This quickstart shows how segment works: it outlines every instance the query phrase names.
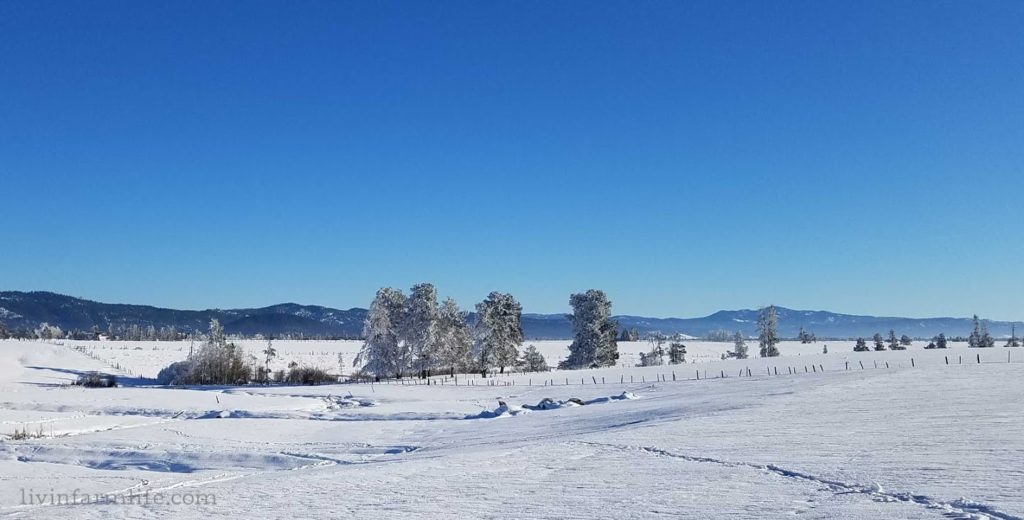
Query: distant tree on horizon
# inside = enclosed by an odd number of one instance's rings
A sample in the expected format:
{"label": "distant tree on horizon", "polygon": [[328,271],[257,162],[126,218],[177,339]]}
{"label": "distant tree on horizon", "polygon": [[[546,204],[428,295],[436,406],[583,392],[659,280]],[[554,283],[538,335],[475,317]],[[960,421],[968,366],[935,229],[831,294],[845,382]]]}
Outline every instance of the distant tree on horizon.
{"label": "distant tree on horizon", "polygon": [[882,351],[886,350],[884,343],[883,338],[878,332],[873,335],[874,349],[876,351]]}
{"label": "distant tree on horizon", "polygon": [[758,318],[758,327],[759,337],[760,357],[775,357],[780,355],[776,345],[779,343],[778,330],[778,319],[776,307],[773,304],[760,310]]}

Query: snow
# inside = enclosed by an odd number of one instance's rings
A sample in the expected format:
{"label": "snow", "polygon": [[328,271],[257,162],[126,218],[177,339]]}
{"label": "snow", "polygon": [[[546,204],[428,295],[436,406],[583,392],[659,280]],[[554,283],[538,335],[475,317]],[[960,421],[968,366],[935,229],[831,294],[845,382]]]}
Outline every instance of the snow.
{"label": "snow", "polygon": [[[44,437],[0,442],[0,518],[207,518],[298,517],[635,518],[643,517],[734,518],[1024,518],[1024,495],[1018,488],[1024,474],[1024,348],[924,350],[920,341],[905,351],[852,353],[853,342],[782,343],[780,358],[720,361],[732,343],[687,342],[689,364],[639,368],[630,366],[646,342],[622,344],[621,366],[590,370],[478,377],[432,378],[431,383],[187,388],[162,388],[145,379],[188,354],[189,343],[101,342],[53,343],[2,341],[0,345],[0,436],[24,429]],[[277,369],[291,361],[334,368],[340,352],[349,368],[359,342],[278,342]],[[200,497],[202,504],[124,503],[111,499],[86,505],[54,505],[47,493],[75,495]],[[122,374],[127,385],[111,390],[68,386],[81,373],[96,370]],[[564,342],[533,342],[553,366],[567,351]],[[255,353],[266,344],[255,341],[241,343]]]}

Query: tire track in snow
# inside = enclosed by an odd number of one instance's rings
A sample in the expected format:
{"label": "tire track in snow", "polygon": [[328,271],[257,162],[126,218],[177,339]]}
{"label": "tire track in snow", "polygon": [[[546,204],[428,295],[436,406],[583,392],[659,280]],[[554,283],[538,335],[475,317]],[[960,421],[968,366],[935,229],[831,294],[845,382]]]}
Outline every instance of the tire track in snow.
{"label": "tire track in snow", "polygon": [[745,462],[735,462],[707,457],[695,456],[677,453],[651,446],[640,446],[622,445],[585,441],[569,441],[571,443],[624,450],[633,450],[653,455],[674,458],[697,463],[715,464],[727,467],[744,467],[764,471],[788,478],[824,485],[838,494],[858,494],[870,497],[877,502],[898,502],[911,503],[935,510],[947,517],[961,519],[1024,520],[1022,517],[1001,511],[992,506],[963,498],[948,502],[943,501],[924,495],[905,492],[888,492],[875,485],[869,486],[847,483],[788,469],[772,464],[760,464]]}

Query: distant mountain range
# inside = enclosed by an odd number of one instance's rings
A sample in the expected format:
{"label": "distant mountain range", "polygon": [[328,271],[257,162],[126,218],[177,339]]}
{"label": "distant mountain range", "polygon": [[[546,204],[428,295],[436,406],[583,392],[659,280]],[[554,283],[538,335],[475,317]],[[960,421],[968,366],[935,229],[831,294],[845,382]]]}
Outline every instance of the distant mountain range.
{"label": "distant mountain range", "polygon": [[[305,337],[360,337],[367,310],[360,308],[342,310],[325,307],[287,303],[260,308],[242,309],[178,310],[139,305],[108,304],[47,292],[0,291],[0,320],[11,330],[20,328],[33,329],[45,322],[67,331],[74,330],[89,331],[95,326],[104,331],[110,327],[125,328],[133,325],[175,328],[180,331],[206,330],[211,319],[218,318],[229,334]],[[821,311],[802,311],[779,307],[779,334],[784,337],[795,337],[801,327],[821,338],[869,337],[877,332],[886,335],[890,329],[917,338],[929,338],[941,332],[949,336],[968,336],[973,326],[970,318],[913,318],[858,316]],[[757,310],[720,311],[700,318],[653,318],[624,315],[617,317],[620,329],[636,329],[642,334],[653,331],[702,337],[714,331],[739,331],[748,336],[756,335]],[[523,328],[528,339],[563,339],[571,337],[571,326],[566,314],[523,314]],[[1017,325],[1018,333],[1024,332],[1022,323],[988,321],[989,331],[996,337],[1009,336],[1013,325]]]}

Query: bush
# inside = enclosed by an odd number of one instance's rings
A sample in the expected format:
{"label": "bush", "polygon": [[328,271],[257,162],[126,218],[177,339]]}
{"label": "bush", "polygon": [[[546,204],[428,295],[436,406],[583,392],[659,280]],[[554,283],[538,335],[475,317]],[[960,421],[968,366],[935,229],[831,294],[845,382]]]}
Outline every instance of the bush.
{"label": "bush", "polygon": [[96,372],[92,372],[80,375],[73,385],[91,388],[112,388],[117,386],[117,381],[116,376],[109,374],[104,374]]}
{"label": "bush", "polygon": [[290,368],[283,381],[290,384],[315,385],[337,383],[337,377],[331,375],[324,370],[317,367],[295,366]]}

